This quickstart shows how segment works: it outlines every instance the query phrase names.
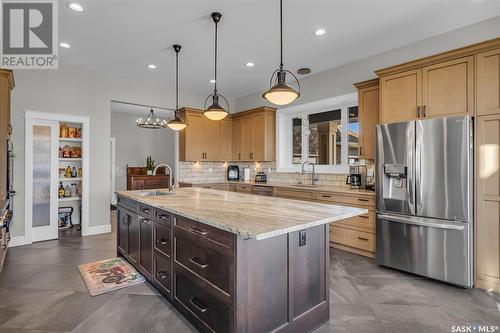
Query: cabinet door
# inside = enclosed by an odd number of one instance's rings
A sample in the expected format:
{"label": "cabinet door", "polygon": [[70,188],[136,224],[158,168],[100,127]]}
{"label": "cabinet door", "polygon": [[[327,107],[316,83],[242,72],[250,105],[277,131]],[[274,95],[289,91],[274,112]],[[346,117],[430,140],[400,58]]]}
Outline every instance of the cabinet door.
{"label": "cabinet door", "polygon": [[254,152],[253,153],[254,145],[254,131],[253,116],[247,116],[242,118],[242,160],[253,160],[252,156]]}
{"label": "cabinet door", "polygon": [[118,208],[118,228],[119,238],[118,247],[124,254],[128,254],[129,250],[128,248],[129,230],[129,216],[123,208]]}
{"label": "cabinet door", "polygon": [[233,120],[233,160],[241,160],[242,158],[242,118],[238,118]]}
{"label": "cabinet door", "polygon": [[232,155],[232,119],[225,119],[220,121],[219,128],[219,140],[220,156],[220,160],[225,161],[233,160]]}
{"label": "cabinet door", "polygon": [[140,252],[139,243],[140,245],[140,225],[139,218],[135,215],[131,215],[127,218],[129,218],[129,226],[128,251],[129,257],[137,264],[139,264]]}
{"label": "cabinet door", "polygon": [[266,143],[266,121],[264,113],[260,113],[252,116],[253,122],[253,150],[252,159],[258,161],[265,161]]}
{"label": "cabinet door", "polygon": [[219,125],[220,121],[211,120],[203,116],[203,151],[205,155],[203,160],[216,161],[220,160],[219,155]]}
{"label": "cabinet door", "polygon": [[477,279],[476,283],[479,287],[484,288],[493,289],[500,293],[500,151],[500,115],[477,117],[476,122],[476,155],[477,159],[476,182],[477,189],[476,194],[477,218],[476,225],[476,275]]}
{"label": "cabinet door", "polygon": [[199,161],[203,159],[203,120],[204,116],[200,113],[186,113],[186,119],[188,126],[184,129],[185,133],[185,157],[187,161]]}
{"label": "cabinet door", "polygon": [[476,85],[477,115],[484,115],[500,113],[500,48],[497,49],[477,54],[476,58],[477,66]]}
{"label": "cabinet door", "polygon": [[459,115],[474,114],[474,82],[473,75],[474,65],[473,56],[471,56],[440,63],[422,68],[422,94],[423,98],[421,116],[426,117],[440,117],[452,115]]}
{"label": "cabinet door", "polygon": [[421,93],[422,79],[422,73],[421,69],[417,69],[387,76],[380,78],[380,111],[382,123],[400,122],[409,121],[418,118],[417,107],[421,105],[422,97]]}
{"label": "cabinet door", "polygon": [[360,158],[365,159],[375,159],[375,127],[379,119],[379,90],[378,86],[360,89],[358,96],[359,108],[358,107],[359,126]]}
{"label": "cabinet door", "polygon": [[151,277],[153,272],[153,222],[148,219],[144,218],[140,218],[140,264],[141,268],[147,272]]}

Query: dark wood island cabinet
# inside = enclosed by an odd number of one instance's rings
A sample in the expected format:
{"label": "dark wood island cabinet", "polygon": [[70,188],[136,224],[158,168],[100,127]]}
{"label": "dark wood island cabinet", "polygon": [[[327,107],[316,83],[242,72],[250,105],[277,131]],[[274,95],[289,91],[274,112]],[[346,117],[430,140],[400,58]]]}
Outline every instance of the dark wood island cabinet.
{"label": "dark wood island cabinet", "polygon": [[329,224],[324,224],[259,240],[235,234],[156,207],[150,206],[118,194],[118,253],[129,261],[137,269],[168,299],[203,332],[309,332],[329,319]]}

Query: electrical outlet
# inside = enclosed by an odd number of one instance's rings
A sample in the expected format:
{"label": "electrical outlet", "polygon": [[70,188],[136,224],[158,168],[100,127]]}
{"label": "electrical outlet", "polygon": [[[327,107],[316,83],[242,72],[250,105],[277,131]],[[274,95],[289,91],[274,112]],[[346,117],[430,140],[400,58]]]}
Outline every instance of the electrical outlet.
{"label": "electrical outlet", "polygon": [[374,175],[374,169],[367,169],[367,177],[373,177]]}
{"label": "electrical outlet", "polygon": [[271,168],[268,168],[267,171],[268,174],[271,174]]}
{"label": "electrical outlet", "polygon": [[213,172],[213,168],[209,168],[208,170],[210,174],[211,173]]}

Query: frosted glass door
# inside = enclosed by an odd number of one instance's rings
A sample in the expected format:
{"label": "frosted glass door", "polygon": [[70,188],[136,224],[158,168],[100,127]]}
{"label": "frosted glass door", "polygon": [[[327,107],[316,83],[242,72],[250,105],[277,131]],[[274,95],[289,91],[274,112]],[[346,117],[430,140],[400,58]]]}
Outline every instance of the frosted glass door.
{"label": "frosted glass door", "polygon": [[32,181],[31,187],[32,197],[31,209],[32,241],[39,241],[53,239],[57,238],[58,234],[57,227],[57,169],[57,142],[58,124],[54,122],[42,121],[33,120],[31,126],[31,144],[31,169]]}

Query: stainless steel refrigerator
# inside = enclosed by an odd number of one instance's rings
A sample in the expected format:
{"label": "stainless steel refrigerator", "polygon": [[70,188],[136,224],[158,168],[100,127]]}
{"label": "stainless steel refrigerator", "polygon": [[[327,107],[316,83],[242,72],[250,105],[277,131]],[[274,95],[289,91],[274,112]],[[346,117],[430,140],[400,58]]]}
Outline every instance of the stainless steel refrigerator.
{"label": "stainless steel refrigerator", "polygon": [[376,125],[376,207],[377,211],[376,228],[376,259],[378,264],[467,287],[473,286],[473,139],[471,118],[462,116],[412,121],[403,123]]}

